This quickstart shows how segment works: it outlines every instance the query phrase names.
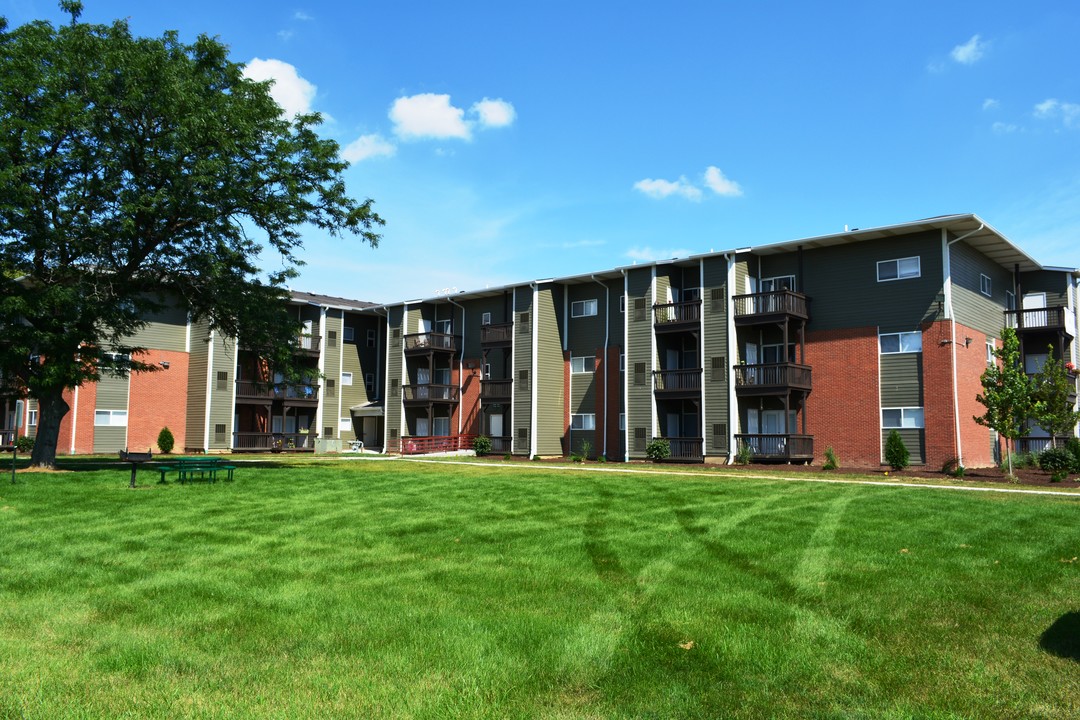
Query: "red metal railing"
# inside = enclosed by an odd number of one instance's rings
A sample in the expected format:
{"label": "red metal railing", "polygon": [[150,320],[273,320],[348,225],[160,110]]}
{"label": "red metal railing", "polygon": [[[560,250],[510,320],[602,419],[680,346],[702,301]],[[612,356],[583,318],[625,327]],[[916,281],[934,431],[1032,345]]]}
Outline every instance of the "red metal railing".
{"label": "red metal railing", "polygon": [[461,450],[472,450],[476,435],[453,435],[451,436],[402,436],[400,443],[400,452],[404,455],[416,455],[443,452],[455,452]]}

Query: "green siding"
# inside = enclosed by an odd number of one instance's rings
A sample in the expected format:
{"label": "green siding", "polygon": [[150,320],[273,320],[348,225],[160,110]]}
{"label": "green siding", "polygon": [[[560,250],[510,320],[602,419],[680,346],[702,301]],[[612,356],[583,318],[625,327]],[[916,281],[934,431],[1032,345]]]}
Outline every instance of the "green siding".
{"label": "green siding", "polygon": [[[95,410],[128,410],[129,378],[116,376],[109,373],[103,373],[96,386],[96,395]],[[94,432],[93,452],[98,453],[110,453],[126,449],[127,427],[97,426],[95,423]],[[129,417],[128,423],[134,419]]]}
{"label": "green siding", "polygon": [[[388,343],[386,378],[387,388],[387,397],[385,407],[385,428],[388,448],[394,448],[399,437],[403,414],[401,390],[404,378],[403,372],[404,368],[403,341],[405,314],[403,306],[388,307],[387,333]],[[391,430],[396,431],[399,435],[391,436]]]}
{"label": "green siding", "polygon": [[186,406],[186,422],[183,449],[194,451],[203,449],[204,443],[205,419],[207,403],[207,374],[209,355],[209,329],[207,321],[203,320],[193,323],[191,330],[191,343],[188,372],[188,390]]}
{"label": "green siding", "polygon": [[539,289],[535,311],[536,320],[533,332],[537,333],[537,379],[536,392],[538,400],[537,415],[537,453],[543,455],[563,455],[562,440],[566,431],[564,412],[565,404],[565,364],[563,357],[561,334],[564,288],[556,285],[546,285]]}
{"label": "green siding", "polygon": [[177,351],[181,352],[187,350],[187,315],[185,310],[181,308],[171,307],[155,313],[151,313],[146,316],[147,324],[132,336],[124,339],[125,344],[154,349]]}
{"label": "green siding", "polygon": [[[575,356],[596,354],[597,349],[603,347],[605,330],[605,309],[606,295],[603,288],[593,283],[572,285],[564,288],[568,297],[567,320],[568,324],[567,335],[567,347],[571,354]],[[593,316],[573,317],[572,306],[575,301],[595,300],[597,304],[597,314]],[[562,316],[562,308],[558,308],[557,312]]]}
{"label": "green siding", "polygon": [[651,267],[630,269],[627,275],[628,297],[627,347],[625,381],[627,385],[626,427],[629,440],[628,455],[632,458],[644,458],[645,454],[638,433],[643,433],[645,444],[654,436],[652,413],[652,372],[655,366],[652,350],[653,320],[651,288],[652,278]]}
{"label": "green siding", "polygon": [[[1021,291],[1024,295],[1035,293],[1045,293],[1047,307],[1064,306],[1068,304],[1070,282],[1068,273],[1056,271],[1045,271],[1038,271],[1021,273],[1020,279]],[[1017,304],[1021,308],[1021,301],[1018,297]]]}
{"label": "green siding", "polygon": [[[999,337],[1004,324],[1005,292],[1012,290],[1012,274],[998,264],[977,251],[965,242],[960,241],[950,247],[950,265],[952,280],[952,294],[955,320],[962,325],[978,330],[992,337]],[[981,274],[991,278],[991,294],[989,298],[981,292]]]}
{"label": "green siding", "polygon": [[[344,337],[344,312],[339,309],[328,309],[325,315],[323,368],[324,378],[335,380],[335,392],[333,396],[325,392],[321,392],[321,402],[323,406],[322,427],[316,428],[321,438],[341,438],[344,443],[355,438],[351,430],[341,431],[339,425],[339,418],[349,416],[347,410],[342,411],[349,406],[345,396],[350,393],[357,403],[361,398],[354,392],[358,380],[354,374],[352,387],[346,386],[341,382],[342,358],[346,345],[343,341]],[[330,340],[331,332],[335,338],[332,346]],[[360,389],[362,393],[362,378],[360,378]]]}
{"label": "green siding", "polygon": [[[233,414],[233,404],[237,343],[234,339],[223,340],[220,333],[215,332],[213,342],[212,368],[210,392],[210,405],[209,450],[226,450],[232,448]],[[218,434],[218,428],[223,425],[225,431],[224,435]],[[224,373],[223,384],[219,383],[219,373]]]}
{"label": "green siding", "polygon": [[534,382],[532,367],[532,329],[534,325],[532,288],[528,286],[515,288],[514,308],[513,383],[513,397],[511,425],[508,429],[513,435],[512,445],[514,454],[526,454],[530,453],[531,413],[531,389]]}
{"label": "green siding", "polygon": [[491,324],[500,324],[513,321],[509,308],[509,300],[503,296],[495,296],[475,299],[462,303],[466,309],[465,316],[464,358],[479,358],[483,355],[480,342],[481,334],[480,330],[484,313],[491,313]]}
{"label": "green siding", "polygon": [[912,407],[923,407],[922,376],[922,353],[904,353],[898,354],[881,355],[880,368],[881,408]]}
{"label": "green siding", "polygon": [[[798,276],[798,254],[797,250],[775,255],[760,256],[760,278],[769,278],[781,276]],[[797,278],[797,283],[801,280]]]}
{"label": "green siding", "polygon": [[[713,426],[721,424],[730,426],[729,401],[730,366],[734,364],[734,359],[728,356],[727,261],[722,257],[703,258],[702,312],[704,329],[702,341],[703,393],[705,409],[703,428],[707,455],[723,455],[729,451],[726,437],[713,437]],[[714,371],[714,363],[719,365]]]}

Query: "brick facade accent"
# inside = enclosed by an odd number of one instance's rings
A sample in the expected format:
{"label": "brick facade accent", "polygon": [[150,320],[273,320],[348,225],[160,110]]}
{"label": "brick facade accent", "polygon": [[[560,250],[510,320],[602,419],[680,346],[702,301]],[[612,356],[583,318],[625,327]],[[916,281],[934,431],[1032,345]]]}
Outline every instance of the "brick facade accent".
{"label": "brick facade accent", "polygon": [[74,391],[65,391],[64,398],[72,410],[62,419],[57,450],[58,455],[72,453],[72,433],[73,427],[76,434],[74,446],[74,454],[88,454],[93,452],[94,438],[94,412],[96,405],[97,387],[95,383],[85,383],[79,387],[77,404]]}
{"label": "brick facade accent", "polygon": [[451,418],[451,432],[457,432],[457,416],[461,415],[461,434],[468,435],[478,435],[481,431],[481,410],[480,397],[483,361],[479,358],[465,359],[463,366],[455,367],[452,371],[452,383],[457,384],[459,377],[461,381],[460,401]]}
{"label": "brick facade accent", "polygon": [[[972,338],[971,344],[961,343],[957,345],[957,373],[959,414],[961,430],[961,444],[963,464],[968,467],[990,467],[996,464],[994,460],[990,429],[975,423],[973,417],[984,415],[985,409],[976,398],[982,392],[981,375],[987,369],[986,354],[986,343],[990,338],[983,333],[957,324],[957,333],[961,340]],[[995,344],[1000,347],[1000,341]]]}
{"label": "brick facade accent", "polygon": [[[925,431],[925,467],[938,468],[947,460],[959,456],[956,434],[956,419],[952,394],[953,383],[951,322],[947,321],[937,321],[923,326],[922,378]],[[964,350],[961,334],[959,352]]]}
{"label": "brick facade accent", "polygon": [[[154,349],[139,360],[152,363],[169,362],[169,368],[149,373],[134,373],[130,376],[128,410],[128,448],[133,451],[142,451],[149,448],[158,453],[157,437],[163,427],[169,427],[177,443],[176,448],[182,448],[186,424],[186,409],[189,356],[186,352],[160,350]],[[80,418],[80,435],[84,429]],[[92,405],[90,427],[93,423]],[[81,390],[80,405],[84,402]]]}
{"label": "brick facade accent", "polygon": [[807,432],[814,436],[815,465],[820,463],[826,448],[831,446],[837,455],[842,467],[876,467],[880,465],[881,443],[879,399],[880,390],[877,329],[873,327],[808,332],[806,338],[806,362],[812,366],[812,391],[807,398],[806,409]]}
{"label": "brick facade accent", "polygon": [[621,436],[618,420],[622,405],[619,363],[622,348],[609,346],[607,354],[606,378],[602,361],[605,352],[602,347],[596,348],[596,375],[597,389],[595,400],[597,446],[594,451],[599,455],[605,452],[605,439],[608,460],[622,460],[624,456],[621,450]]}

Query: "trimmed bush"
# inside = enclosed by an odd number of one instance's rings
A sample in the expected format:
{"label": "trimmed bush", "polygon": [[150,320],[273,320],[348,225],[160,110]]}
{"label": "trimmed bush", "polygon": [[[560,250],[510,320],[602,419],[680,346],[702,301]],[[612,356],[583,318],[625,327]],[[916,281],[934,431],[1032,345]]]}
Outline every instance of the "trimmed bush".
{"label": "trimmed bush", "polygon": [[169,454],[174,447],[175,443],[174,436],[167,426],[162,428],[157,438],[157,445],[160,452],[164,454]]}
{"label": "trimmed bush", "polygon": [[1073,458],[1072,454],[1067,448],[1048,448],[1040,453],[1038,457],[1038,464],[1040,469],[1050,472],[1058,472],[1063,471],[1067,473],[1072,468]]}
{"label": "trimmed bush", "polygon": [[834,450],[831,446],[830,446],[825,449],[824,455],[823,470],[835,470],[839,468],[838,460]]}
{"label": "trimmed bush", "polygon": [[654,438],[646,447],[646,456],[654,462],[660,462],[670,457],[670,445],[667,439],[663,438]]}
{"label": "trimmed bush", "polygon": [[887,438],[885,450],[885,459],[894,471],[902,470],[909,466],[910,462],[910,454],[897,430],[892,430],[889,434]]}
{"label": "trimmed bush", "polygon": [[15,446],[18,452],[23,453],[28,453],[32,451],[34,444],[34,438],[29,436],[24,435],[17,438],[15,442]]}
{"label": "trimmed bush", "polygon": [[489,437],[482,435],[475,437],[473,444],[473,449],[477,457],[482,457],[488,455],[492,449],[492,441]]}

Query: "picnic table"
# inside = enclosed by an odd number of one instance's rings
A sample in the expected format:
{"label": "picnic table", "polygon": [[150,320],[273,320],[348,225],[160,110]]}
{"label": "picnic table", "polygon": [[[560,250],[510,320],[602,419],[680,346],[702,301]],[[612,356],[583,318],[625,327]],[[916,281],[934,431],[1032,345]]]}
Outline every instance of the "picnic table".
{"label": "picnic table", "polygon": [[160,472],[160,483],[166,482],[166,475],[170,472],[177,472],[181,485],[188,480],[194,480],[197,474],[199,479],[206,479],[211,482],[215,482],[220,471],[226,473],[226,480],[233,481],[235,465],[226,464],[222,458],[214,457],[198,457],[196,458],[180,458],[170,459],[167,464],[157,465],[156,469]]}

